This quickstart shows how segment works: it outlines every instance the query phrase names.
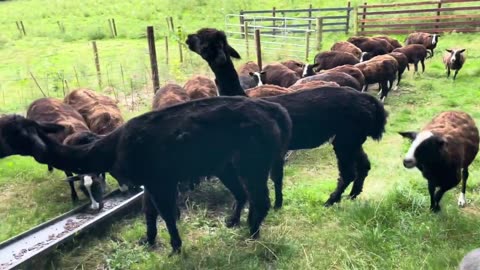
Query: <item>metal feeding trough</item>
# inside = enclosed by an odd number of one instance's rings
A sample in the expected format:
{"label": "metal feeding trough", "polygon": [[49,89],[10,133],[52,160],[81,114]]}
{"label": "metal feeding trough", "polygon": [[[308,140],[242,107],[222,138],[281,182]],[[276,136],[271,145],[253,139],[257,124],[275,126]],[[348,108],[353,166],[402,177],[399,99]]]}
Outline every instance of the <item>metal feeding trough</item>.
{"label": "metal feeding trough", "polygon": [[59,245],[65,242],[75,236],[107,219],[140,202],[143,195],[143,191],[135,194],[122,194],[118,189],[105,196],[103,209],[94,213],[88,210],[90,202],[33,228],[4,242],[0,243],[0,269],[10,269],[21,265],[31,260],[40,255],[44,255]]}

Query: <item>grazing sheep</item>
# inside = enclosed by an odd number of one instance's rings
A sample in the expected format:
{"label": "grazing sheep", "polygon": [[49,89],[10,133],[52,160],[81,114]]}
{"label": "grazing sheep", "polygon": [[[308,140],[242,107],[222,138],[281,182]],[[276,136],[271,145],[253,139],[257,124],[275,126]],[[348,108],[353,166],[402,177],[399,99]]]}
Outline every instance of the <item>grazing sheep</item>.
{"label": "grazing sheep", "polygon": [[152,105],[152,110],[159,110],[177,104],[186,102],[190,100],[190,96],[189,96],[184,88],[176,84],[167,84],[159,89],[155,94]]}
{"label": "grazing sheep", "polygon": [[265,79],[262,84],[271,84],[287,88],[295,83],[300,77],[296,73],[296,72],[283,65],[279,63],[273,63],[265,66],[262,70],[265,75]]}
{"label": "grazing sheep", "polygon": [[283,158],[287,150],[291,129],[291,122],[287,112],[280,105],[260,99],[252,99],[241,97],[216,97],[187,102],[161,110],[146,113],[132,119],[114,131],[90,144],[77,147],[65,146],[50,138],[47,134],[63,130],[63,126],[52,124],[44,124],[16,115],[8,115],[0,118],[0,159],[15,154],[33,156],[38,162],[49,164],[57,168],[78,173],[107,171],[120,182],[144,187],[156,209],[165,222],[170,236],[170,242],[174,253],[180,252],[182,242],[176,226],[176,208],[177,186],[179,180],[213,174],[218,176],[227,187],[237,196],[237,202],[248,198],[250,206],[249,217],[250,235],[254,238],[258,237],[261,224],[268,212],[270,205],[267,182],[270,171],[272,179],[283,178]]}
{"label": "grazing sheep", "polygon": [[410,139],[412,143],[403,161],[404,166],[409,169],[416,166],[421,171],[423,176],[427,179],[431,202],[431,210],[435,212],[440,211],[440,201],[445,192],[456,186],[462,179],[462,191],[458,199],[458,205],[462,207],[466,204],[465,194],[467,181],[469,174],[468,168],[475,158],[479,149],[479,133],[474,121],[467,113],[456,111],[447,111],[439,114],[418,133],[414,132],[399,132],[402,136]]}
{"label": "grazing sheep", "polygon": [[388,48],[392,50],[394,50],[393,49],[402,47],[401,43],[397,40],[388,36],[376,36],[372,38],[378,40],[384,40],[388,42],[388,43],[392,46]]}
{"label": "grazing sheep", "polygon": [[364,75],[365,79],[365,86],[363,91],[368,91],[368,85],[371,84],[379,83],[381,87],[380,95],[380,99],[384,102],[389,92],[392,87],[397,75],[398,71],[398,64],[394,57],[387,55],[379,55],[367,61],[360,63],[354,66],[361,70]]}
{"label": "grazing sheep", "polygon": [[313,76],[317,72],[323,70],[328,70],[339,66],[348,64],[353,65],[359,63],[359,59],[358,59],[352,54],[347,52],[337,51],[329,51],[320,53],[315,56],[314,64],[307,64],[304,69],[303,77]]}
{"label": "grazing sheep", "polygon": [[455,80],[457,75],[459,71],[463,66],[466,60],[466,57],[464,53],[466,49],[446,49],[446,52],[443,57],[443,62],[447,71],[447,79],[450,75],[450,70],[455,70],[454,77],[453,75],[453,80]]}
{"label": "grazing sheep", "polygon": [[218,92],[214,81],[209,78],[205,76],[199,75],[194,75],[187,81],[183,87],[189,96],[191,100],[210,97],[218,96]]}
{"label": "grazing sheep", "polygon": [[362,50],[362,54],[360,62],[368,60],[378,55],[383,55],[391,52],[390,48],[391,49],[389,43],[384,40],[379,39],[375,39],[368,37],[350,37],[347,41],[353,44]]}
{"label": "grazing sheep", "polygon": [[340,42],[336,42],[331,48],[330,50],[333,51],[340,51],[350,53],[355,56],[358,60],[360,60],[362,53],[361,49],[349,42],[341,41]]}
{"label": "grazing sheep", "polygon": [[397,82],[395,86],[394,90],[396,90],[401,80],[401,78],[405,70],[405,69],[409,69],[408,60],[407,56],[405,54],[398,52],[392,52],[387,55],[389,55],[395,58],[398,64],[398,71]]}
{"label": "grazing sheep", "polygon": [[294,71],[295,71],[298,77],[301,78],[302,76],[305,65],[306,64],[299,61],[293,60],[289,60],[281,62],[281,64]]}
{"label": "grazing sheep", "polygon": [[420,62],[422,66],[422,72],[426,71],[425,70],[425,66],[424,61],[426,59],[427,55],[427,50],[423,45],[415,44],[411,44],[400,48],[396,48],[393,52],[399,52],[404,54],[408,59],[408,63],[413,63],[414,65],[414,72],[418,72],[418,63]]}
{"label": "grazing sheep", "polygon": [[72,91],[64,98],[64,102],[70,105],[82,115],[91,131],[94,133],[101,135],[108,134],[123,124],[124,121],[116,101],[107,96],[100,95],[89,89],[81,88]]}
{"label": "grazing sheep", "polygon": [[293,91],[301,91],[305,90],[316,89],[322,87],[340,87],[339,83],[328,81],[315,80],[313,81],[304,82],[300,84],[295,84],[288,88],[291,89]]}
{"label": "grazing sheep", "polygon": [[[48,123],[60,125],[64,128],[61,132],[49,134],[49,137],[57,142],[67,145],[80,145],[90,143],[99,137],[91,133],[83,117],[72,107],[64,103],[60,100],[52,98],[41,98],[31,103],[27,111],[27,118],[41,123]],[[65,171],[71,192],[71,198],[73,202],[78,201],[78,196],[74,185],[74,181],[80,181],[80,187],[84,194],[91,199],[91,209],[97,209],[103,207],[102,201],[104,178],[102,182],[98,175],[92,174],[88,174],[80,176],[75,176],[69,171]],[[92,190],[101,191],[100,196],[96,193],[92,194]],[[49,164],[49,171],[54,170]]]}
{"label": "grazing sheep", "polygon": [[343,72],[326,70],[318,74],[308,77],[300,79],[295,85],[299,85],[310,82],[315,81],[321,81],[334,82],[341,86],[345,86],[350,87],[358,91],[362,91],[362,86],[355,78],[348,74]]}
{"label": "grazing sheep", "polygon": [[[288,150],[308,149],[317,147],[333,138],[334,151],[337,157],[340,174],[336,189],[325,203],[325,206],[329,206],[340,201],[343,193],[350,183],[354,183],[349,197],[354,200],[362,191],[364,181],[370,169],[370,163],[362,146],[368,136],[379,141],[385,129],[387,114],[382,104],[374,97],[368,94],[361,93],[347,87],[322,87],[306,91],[300,91],[284,95],[262,98],[262,99],[279,104],[286,108],[292,120],[292,136]],[[241,87],[231,58],[240,58],[239,54],[228,44],[225,32],[210,28],[203,28],[193,34],[189,34],[186,42],[190,50],[201,56],[208,64],[214,73],[218,82],[220,95],[246,95]],[[276,188],[283,183],[275,183]],[[282,207],[281,202],[275,206]],[[240,193],[236,197],[245,195]]]}
{"label": "grazing sheep", "polygon": [[261,97],[274,96],[286,94],[293,92],[289,88],[285,88],[274,85],[266,84],[268,85],[263,85],[253,88],[250,89],[245,92],[246,93],[248,97]]}
{"label": "grazing sheep", "polygon": [[431,54],[429,58],[434,56],[434,50],[436,47],[438,43],[438,38],[441,36],[437,34],[432,34],[421,32],[414,32],[416,33],[412,33],[406,38],[405,43],[405,45],[415,44],[419,44],[423,45],[426,49],[430,50]]}

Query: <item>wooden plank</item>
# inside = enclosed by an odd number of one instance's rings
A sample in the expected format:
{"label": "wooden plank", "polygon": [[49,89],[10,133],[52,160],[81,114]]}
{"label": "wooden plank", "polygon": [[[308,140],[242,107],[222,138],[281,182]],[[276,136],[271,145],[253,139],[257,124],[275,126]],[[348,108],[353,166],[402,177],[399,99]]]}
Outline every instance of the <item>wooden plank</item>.
{"label": "wooden plank", "polygon": [[[375,4],[366,6],[364,5],[359,5],[358,8],[361,9],[365,7],[379,8],[394,7],[409,6],[424,5],[428,5],[437,4],[441,1],[423,1],[421,2],[415,2],[401,3],[381,4]],[[444,4],[453,3],[461,3],[466,2],[464,3],[471,2],[478,2],[478,0],[442,0],[441,2]]]}
{"label": "wooden plank", "polygon": [[422,9],[402,10],[385,11],[367,12],[363,14],[370,15],[379,15],[396,14],[400,14],[404,13],[408,14],[415,13],[434,12],[441,11],[439,12],[448,11],[455,11],[468,10],[470,11],[475,10],[479,10],[480,6],[470,6],[468,7],[457,7],[445,8],[437,9],[439,8],[426,9]]}
{"label": "wooden plank", "polygon": [[430,16],[425,16],[403,17],[396,17],[384,18],[364,19],[366,20],[360,19],[359,22],[375,22],[396,21],[411,21],[426,20],[447,19],[454,19],[475,18],[480,18],[480,14],[477,15],[473,14],[459,14],[457,15],[442,15],[438,16],[434,15]]}
{"label": "wooden plank", "polygon": [[468,25],[480,25],[480,21],[460,21],[462,22],[455,21],[452,21],[448,22],[440,22],[420,23],[398,24],[375,24],[365,25],[364,28],[407,28],[411,29],[412,27],[416,28],[421,27],[447,26]]}
{"label": "wooden plank", "polygon": [[[415,29],[416,32],[422,31],[420,32],[437,33],[450,32],[454,31],[463,33],[480,32],[480,31],[475,28],[458,29],[448,28],[433,28],[429,29]],[[358,33],[358,35],[362,35],[381,34],[402,34],[411,33],[412,31],[411,29],[385,30],[380,29],[378,30],[366,31],[362,31]]]}
{"label": "wooden plank", "polygon": [[[331,11],[345,11],[349,9],[345,7],[340,7],[338,8],[323,8],[311,9],[312,12]],[[279,12],[288,13],[304,12],[308,12],[311,10],[309,9],[304,9],[282,10],[278,9],[275,11]],[[271,14],[271,10],[257,10],[247,11],[243,10],[244,14],[255,14],[266,13]]]}

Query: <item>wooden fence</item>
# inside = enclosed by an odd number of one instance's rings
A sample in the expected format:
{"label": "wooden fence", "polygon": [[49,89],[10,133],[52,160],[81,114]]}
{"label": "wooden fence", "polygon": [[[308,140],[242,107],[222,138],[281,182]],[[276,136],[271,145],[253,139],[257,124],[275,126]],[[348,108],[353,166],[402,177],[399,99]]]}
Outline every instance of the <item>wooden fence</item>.
{"label": "wooden fence", "polygon": [[366,2],[357,8],[357,35],[386,34],[403,34],[418,31],[434,33],[451,32],[451,31],[462,32],[480,32],[480,0],[441,0],[439,1],[430,1],[403,3],[383,4],[368,5]]}
{"label": "wooden fence", "polygon": [[[320,17],[323,18],[323,32],[341,32],[348,33],[350,28],[350,16],[353,9],[349,1],[345,7],[325,8],[313,8],[311,4],[307,9],[294,9],[290,10],[284,9],[277,9],[274,7],[270,10],[240,11],[239,22],[241,26],[240,32],[244,32],[243,24],[254,21],[256,16],[271,17],[267,20],[263,20],[269,24],[264,26],[274,28],[278,27],[278,24],[282,22],[284,17],[290,17],[312,19]],[[308,29],[312,29],[312,25],[309,21],[308,23],[301,23],[287,26],[292,29],[288,32],[297,33],[295,32],[302,33],[305,31],[298,31],[297,28],[301,28],[308,27]],[[275,35],[277,31],[273,30],[268,32],[264,31],[261,33]]]}

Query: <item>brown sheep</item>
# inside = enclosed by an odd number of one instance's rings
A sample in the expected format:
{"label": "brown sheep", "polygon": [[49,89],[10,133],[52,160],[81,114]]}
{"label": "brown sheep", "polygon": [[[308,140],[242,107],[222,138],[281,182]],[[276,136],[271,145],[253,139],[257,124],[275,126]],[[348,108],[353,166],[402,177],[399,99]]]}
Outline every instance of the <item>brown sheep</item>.
{"label": "brown sheep", "polygon": [[70,105],[82,115],[91,131],[96,134],[103,135],[108,134],[123,124],[124,120],[117,104],[113,99],[107,96],[100,95],[89,89],[81,88],[72,91],[64,98],[64,102]]}
{"label": "brown sheep", "polygon": [[333,71],[327,70],[315,75],[308,77],[300,79],[295,85],[305,84],[306,83],[314,81],[321,81],[334,82],[341,86],[347,86],[359,91],[363,90],[359,83],[355,78],[348,74],[343,72]]}
{"label": "brown sheep", "polygon": [[455,80],[457,75],[459,71],[463,66],[466,60],[466,59],[465,53],[464,55],[465,49],[447,49],[446,52],[443,57],[443,62],[447,70],[447,79],[450,75],[450,70],[455,70],[454,77],[453,75],[453,80]]}
{"label": "brown sheep", "polygon": [[170,106],[189,101],[190,97],[184,88],[176,84],[167,84],[159,89],[155,94],[152,105],[152,110],[159,110]]}
{"label": "brown sheep", "polygon": [[301,78],[302,76],[305,65],[305,63],[299,61],[293,60],[289,60],[281,62],[281,64],[294,71],[295,71],[298,77]]}
{"label": "brown sheep", "polygon": [[394,90],[396,90],[401,80],[402,74],[404,73],[405,69],[409,69],[408,60],[407,56],[402,53],[398,52],[392,52],[388,54],[396,59],[398,64],[398,71],[397,82],[395,86]]}
{"label": "brown sheep", "polygon": [[414,65],[414,72],[418,72],[418,63],[420,62],[422,66],[422,72],[426,71],[425,70],[425,66],[424,61],[426,59],[427,55],[427,50],[424,45],[416,44],[411,44],[400,48],[396,48],[393,52],[399,52],[404,54],[408,59],[408,63],[413,63]]}
{"label": "brown sheep", "polygon": [[303,77],[313,76],[316,72],[323,70],[328,70],[334,68],[338,66],[349,64],[354,65],[360,62],[353,54],[347,52],[339,51],[328,51],[317,54],[313,65],[307,65],[304,70]]}
{"label": "brown sheep", "polygon": [[448,111],[439,114],[419,132],[399,132],[402,136],[410,139],[412,143],[403,161],[404,167],[409,168],[418,167],[428,182],[428,189],[430,194],[431,204],[430,209],[435,212],[440,211],[440,201],[445,192],[458,185],[462,179],[462,191],[458,199],[458,206],[463,207],[466,202],[465,194],[467,181],[469,174],[468,168],[475,158],[479,149],[479,133],[475,123],[471,116],[466,113],[459,111]]}
{"label": "brown sheep", "polygon": [[372,38],[378,40],[384,40],[388,42],[388,43],[392,46],[387,48],[390,49],[393,51],[393,49],[402,47],[402,46],[399,41],[395,39],[388,36],[376,36]]}
{"label": "brown sheep", "polygon": [[389,92],[392,87],[397,75],[398,71],[398,64],[395,58],[389,55],[379,55],[367,61],[360,63],[354,66],[361,70],[365,77],[365,86],[363,91],[368,91],[368,84],[374,84],[379,83],[381,87],[380,95],[380,99],[384,102]]}
{"label": "brown sheep", "polygon": [[214,81],[209,78],[205,76],[199,75],[195,75],[187,81],[183,87],[185,89],[191,100],[216,96],[218,96],[217,90],[217,86],[216,86]]}
{"label": "brown sheep", "polygon": [[288,94],[292,92],[290,89],[277,86],[276,85],[266,84],[267,85],[258,86],[250,89],[245,92],[249,97],[262,97],[275,96],[279,95]]}
{"label": "brown sheep", "polygon": [[356,58],[360,60],[362,54],[362,50],[353,44],[349,42],[343,41],[339,41],[341,42],[336,42],[331,48],[330,50],[333,51],[338,51],[347,52],[353,54]]}
{"label": "brown sheep", "polygon": [[352,65],[342,65],[329,70],[327,71],[332,71],[343,72],[355,78],[359,83],[362,88],[364,87],[365,83],[365,78],[361,70]]}
{"label": "brown sheep", "polygon": [[315,89],[321,87],[338,87],[340,86],[338,83],[329,81],[315,80],[317,81],[312,81],[306,82],[299,84],[295,84],[288,88],[294,91],[299,91]]}
{"label": "brown sheep", "polygon": [[274,63],[264,66],[263,70],[265,73],[265,81],[263,81],[263,84],[271,84],[286,88],[294,84],[300,77],[296,73],[296,72],[283,65],[279,63]]}
{"label": "brown sheep", "polygon": [[424,46],[426,49],[430,50],[430,54],[429,58],[434,56],[434,50],[436,47],[438,43],[438,38],[441,36],[437,34],[431,34],[423,32],[414,32],[416,33],[412,33],[406,38],[405,43],[405,45],[415,44],[419,44]]}
{"label": "brown sheep", "polygon": [[353,44],[362,50],[362,56],[360,62],[368,60],[378,55],[382,55],[391,52],[393,48],[387,41],[380,39],[376,39],[368,37],[363,37],[350,37],[347,41]]}
{"label": "brown sheep", "polygon": [[252,72],[260,72],[260,68],[257,63],[256,63],[252,61],[248,61],[240,66],[237,71],[238,74],[241,75],[248,75]]}

